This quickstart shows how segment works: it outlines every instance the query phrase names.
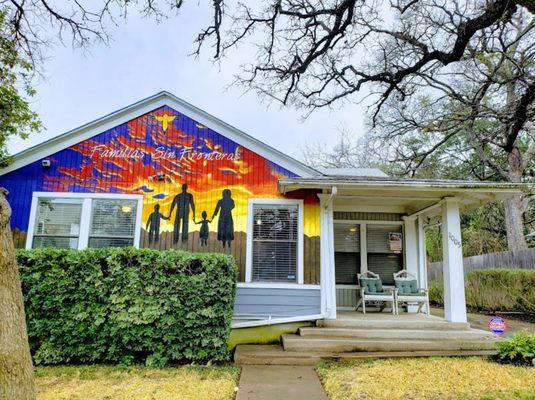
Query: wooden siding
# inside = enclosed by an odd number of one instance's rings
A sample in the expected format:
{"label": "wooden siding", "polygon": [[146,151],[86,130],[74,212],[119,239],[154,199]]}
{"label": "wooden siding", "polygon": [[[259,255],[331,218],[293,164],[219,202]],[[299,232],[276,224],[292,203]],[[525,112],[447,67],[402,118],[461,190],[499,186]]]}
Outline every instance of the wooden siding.
{"label": "wooden siding", "polygon": [[[42,167],[42,159],[0,177],[0,185],[9,191],[8,199],[13,209],[11,224],[16,247],[25,247],[33,191],[142,194],[144,198],[141,246],[163,250],[171,248],[192,251],[224,252],[234,255],[240,269],[240,280],[245,278],[247,207],[249,198],[283,198],[277,189],[278,179],[285,177],[296,177],[293,173],[169,107],[165,106],[101,133],[89,139],[46,157],[51,162],[51,167]],[[319,283],[319,202],[315,191],[299,191],[288,197],[304,199],[304,283]],[[189,212],[187,241],[173,239],[177,211],[170,212],[173,202],[181,192],[183,183],[188,185],[187,192],[194,198],[195,212]],[[220,224],[220,219],[225,218],[222,211],[211,220],[217,205],[223,198],[225,189],[229,191],[234,208],[227,210],[234,229],[225,233],[229,246],[225,247],[221,239],[222,225],[228,227],[230,223]],[[147,224],[157,204],[163,216],[170,219],[162,219],[158,241],[149,242]],[[207,213],[208,234],[205,246],[201,245],[201,220],[203,210]]]}
{"label": "wooden siding", "polygon": [[239,319],[239,314],[271,316],[276,317],[288,317],[312,315],[317,315],[321,313],[321,304],[320,289],[269,288],[238,287],[237,292],[234,311],[236,315]]}

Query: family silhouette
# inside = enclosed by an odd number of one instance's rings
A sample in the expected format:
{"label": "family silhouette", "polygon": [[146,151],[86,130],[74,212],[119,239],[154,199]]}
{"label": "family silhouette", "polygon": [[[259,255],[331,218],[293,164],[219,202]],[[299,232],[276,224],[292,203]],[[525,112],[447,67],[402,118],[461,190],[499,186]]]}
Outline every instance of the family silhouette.
{"label": "family silhouette", "polygon": [[187,184],[182,184],[180,193],[174,196],[168,216],[163,215],[160,211],[160,205],[156,204],[146,223],[146,228],[149,234],[149,244],[155,243],[159,242],[160,232],[160,223],[162,219],[167,220],[172,220],[174,211],[173,234],[173,244],[178,243],[180,237],[182,243],[187,243],[189,235],[189,226],[190,210],[193,217],[193,222],[198,225],[201,225],[199,235],[201,246],[207,246],[209,237],[209,225],[218,214],[217,240],[221,242],[224,247],[230,247],[231,243],[234,239],[234,226],[232,214],[235,205],[230,189],[223,189],[222,196],[218,201],[211,218],[209,220],[207,211],[202,211],[201,215],[202,219],[198,222],[195,217],[195,203],[193,195],[189,193]]}

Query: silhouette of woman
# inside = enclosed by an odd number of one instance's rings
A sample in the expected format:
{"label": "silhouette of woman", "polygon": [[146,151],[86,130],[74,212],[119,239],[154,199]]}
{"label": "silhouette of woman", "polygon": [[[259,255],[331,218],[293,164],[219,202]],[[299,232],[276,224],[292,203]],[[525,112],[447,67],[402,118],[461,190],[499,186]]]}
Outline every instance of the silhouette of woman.
{"label": "silhouette of woman", "polygon": [[222,192],[222,198],[218,201],[211,220],[219,213],[217,236],[217,240],[221,241],[224,248],[227,244],[229,248],[233,239],[234,241],[234,230],[232,214],[232,210],[234,209],[235,205],[234,201],[231,197],[231,190],[225,188]]}

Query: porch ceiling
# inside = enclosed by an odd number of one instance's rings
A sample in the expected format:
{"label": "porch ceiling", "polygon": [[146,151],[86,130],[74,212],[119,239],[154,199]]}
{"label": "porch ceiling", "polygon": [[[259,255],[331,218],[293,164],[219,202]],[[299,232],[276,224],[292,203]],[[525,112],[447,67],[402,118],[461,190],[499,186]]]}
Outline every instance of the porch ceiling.
{"label": "porch ceiling", "polygon": [[[380,211],[405,213],[409,215],[424,209],[437,203],[446,197],[454,197],[458,199],[462,210],[468,210],[489,203],[506,199],[530,188],[522,184],[457,181],[439,181],[402,179],[396,180],[391,178],[381,179],[361,179],[323,177],[319,178],[308,178],[280,179],[279,184],[280,193],[286,193],[300,189],[313,189],[320,190],[324,193],[330,193],[333,187],[336,187],[336,194],[333,199],[335,206],[341,208],[358,206],[371,211]],[[435,209],[429,211],[428,216],[440,212],[440,210]]]}

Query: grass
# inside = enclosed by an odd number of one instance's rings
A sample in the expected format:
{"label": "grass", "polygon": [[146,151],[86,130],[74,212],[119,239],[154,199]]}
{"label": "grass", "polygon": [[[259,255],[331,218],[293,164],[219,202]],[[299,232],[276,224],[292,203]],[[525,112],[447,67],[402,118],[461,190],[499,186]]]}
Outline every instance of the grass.
{"label": "grass", "polygon": [[413,359],[389,359],[369,361],[361,361],[349,364],[328,364],[318,367],[318,373],[331,400],[367,399],[379,400],[440,399],[483,399],[487,400],[496,399],[535,399],[535,368],[498,364],[483,358],[417,358]]}
{"label": "grass", "polygon": [[239,374],[239,368],[232,366],[181,366],[174,368],[159,369],[142,367],[86,366],[62,366],[58,367],[36,367],[36,379],[38,394],[38,400],[75,400],[81,399],[102,400],[124,400],[128,399],[145,400],[172,400],[176,399],[187,400],[193,399],[204,400],[218,400],[233,399],[237,385]]}

